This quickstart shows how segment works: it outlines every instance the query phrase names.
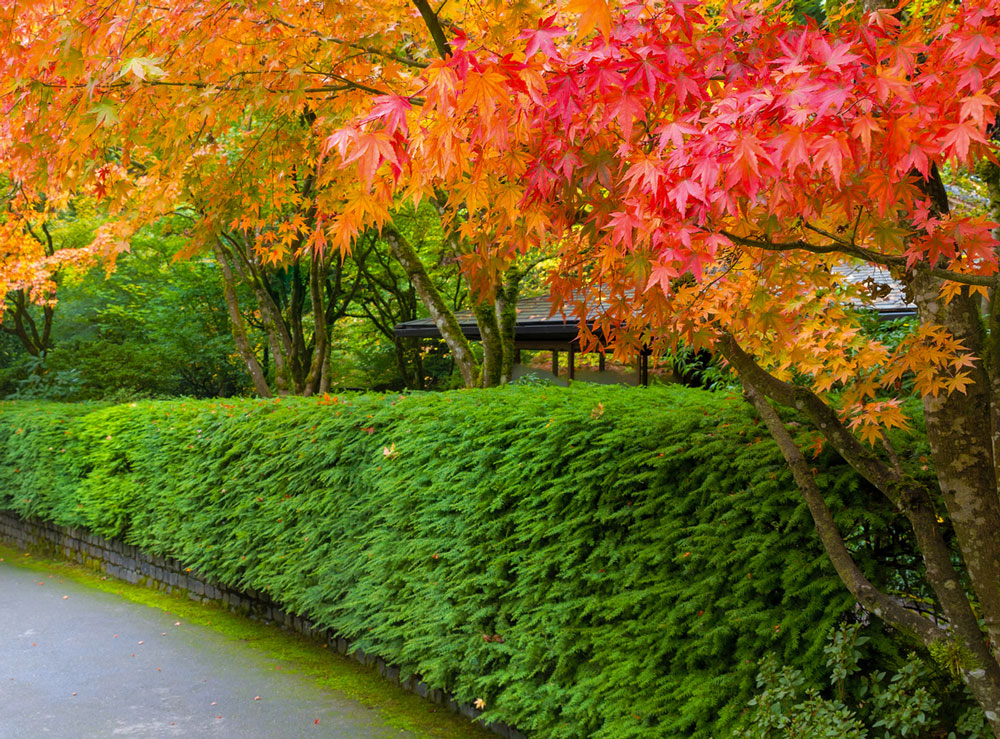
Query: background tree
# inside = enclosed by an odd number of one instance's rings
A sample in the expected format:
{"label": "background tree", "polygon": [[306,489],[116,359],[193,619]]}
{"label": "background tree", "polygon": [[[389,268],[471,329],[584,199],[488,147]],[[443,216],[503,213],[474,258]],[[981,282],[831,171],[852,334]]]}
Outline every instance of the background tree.
{"label": "background tree", "polygon": [[31,199],[16,185],[4,179],[0,184],[7,191],[0,205],[0,249],[4,250],[0,272],[0,294],[3,298],[3,310],[0,314],[0,330],[17,340],[23,350],[35,360],[34,367],[39,371],[53,344],[53,324],[56,308],[56,292],[63,273],[75,269],[85,269],[95,261],[90,246],[95,230],[102,221],[90,199],[82,198],[55,203]]}
{"label": "background tree", "polygon": [[[185,219],[177,218],[144,229],[132,237],[130,252],[120,257],[115,271],[108,275],[100,266],[63,276],[59,289],[58,319],[52,325],[52,345],[42,363],[22,348],[0,358],[0,391],[20,397],[42,397],[67,400],[178,396],[209,397],[243,394],[250,390],[249,379],[233,349],[219,269],[211,259],[201,258],[174,264],[172,257],[185,243]],[[251,329],[251,339],[259,351],[263,345],[263,337]]]}

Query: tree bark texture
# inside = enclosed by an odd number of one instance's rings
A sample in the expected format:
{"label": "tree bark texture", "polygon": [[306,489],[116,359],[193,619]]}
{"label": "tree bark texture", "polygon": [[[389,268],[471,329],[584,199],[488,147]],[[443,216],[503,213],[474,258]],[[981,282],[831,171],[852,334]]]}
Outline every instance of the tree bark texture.
{"label": "tree bark texture", "polygon": [[474,303],[474,312],[480,333],[483,350],[483,357],[481,379],[481,387],[494,387],[499,385],[501,381],[503,354],[503,347],[501,334],[494,302],[489,300],[482,300]]}
{"label": "tree bark texture", "polygon": [[475,387],[478,379],[479,365],[468,340],[463,333],[453,312],[444,300],[430,278],[419,256],[408,241],[396,230],[390,228],[383,231],[382,236],[389,246],[391,252],[406,273],[417,294],[429,312],[431,317],[450,350],[464,383],[465,387]]}
{"label": "tree bark texture", "polygon": [[513,380],[513,370],[516,358],[515,337],[515,328],[517,317],[517,303],[520,293],[520,284],[527,272],[519,270],[516,266],[511,266],[505,274],[503,283],[497,294],[496,309],[499,327],[502,357],[501,361],[500,384],[507,384]]}
{"label": "tree bark texture", "polygon": [[237,350],[249,373],[256,392],[262,397],[271,397],[271,392],[262,367],[250,344],[244,320],[238,302],[234,276],[221,246],[217,244],[213,249],[223,277],[224,298],[229,316],[233,337]]}

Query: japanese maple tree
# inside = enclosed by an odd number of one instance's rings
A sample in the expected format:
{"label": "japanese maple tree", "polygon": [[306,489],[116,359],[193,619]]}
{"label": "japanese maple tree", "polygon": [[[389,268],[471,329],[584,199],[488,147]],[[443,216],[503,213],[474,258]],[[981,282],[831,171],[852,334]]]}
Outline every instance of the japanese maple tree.
{"label": "japanese maple tree", "polygon": [[[479,247],[471,272],[529,248],[543,248],[559,259],[552,289],[581,316],[597,312],[596,326],[621,352],[682,342],[719,353],[739,375],[746,393],[782,450],[836,572],[864,608],[917,639],[956,668],[1000,735],[1000,465],[1000,352],[996,226],[981,215],[952,211],[939,171],[996,157],[992,136],[1000,94],[1000,7],[991,0],[858,12],[849,8],[825,27],[792,23],[780,9],[742,4],[707,13],[691,0],[611,6],[603,0],[577,0],[567,16],[547,18],[521,34],[523,49],[498,53],[471,37],[451,57],[424,70],[420,112],[403,115],[389,97],[329,139],[329,146],[349,169],[360,161],[355,207],[373,215],[400,192],[416,199],[442,189],[467,204],[471,216],[460,226]],[[921,556],[939,617],[930,617],[902,595],[879,590],[856,565],[811,469],[807,450],[799,449],[778,406],[794,409],[907,519]],[[915,307],[920,326],[897,347],[885,346],[860,332],[858,310],[874,300],[873,292],[843,274],[857,264],[873,265],[904,286]],[[900,388],[912,385],[923,400],[923,418],[933,457],[935,484],[916,479],[898,458],[887,431],[910,426]],[[599,338],[583,323],[580,338],[593,345]]]}
{"label": "japanese maple tree", "polygon": [[[533,24],[545,2],[452,2],[433,9],[427,0],[296,1],[95,3],[84,0],[32,1],[0,4],[0,111],[0,158],[27,198],[43,199],[56,191],[99,195],[110,217],[90,251],[112,261],[139,227],[177,209],[191,217],[189,254],[212,251],[228,278],[227,296],[235,296],[234,282],[247,282],[266,332],[279,392],[314,392],[324,389],[329,353],[328,323],[339,310],[336,289],[344,255],[358,232],[358,204],[352,199],[355,177],[323,164],[327,136],[360,111],[372,108],[388,120],[404,121],[422,84],[421,71],[451,50],[450,41],[468,32],[500,49],[517,38],[521,26]],[[467,385],[476,382],[476,359],[414,249],[393,226],[394,202],[379,211],[365,209],[366,227],[375,227],[391,247],[450,344]],[[302,299],[316,331],[304,338],[276,300],[267,273],[276,269],[309,273]],[[260,394],[270,394],[265,373],[251,349],[233,297],[234,337]],[[354,160],[364,176],[386,149],[361,139]],[[457,249],[465,248],[456,231]]]}

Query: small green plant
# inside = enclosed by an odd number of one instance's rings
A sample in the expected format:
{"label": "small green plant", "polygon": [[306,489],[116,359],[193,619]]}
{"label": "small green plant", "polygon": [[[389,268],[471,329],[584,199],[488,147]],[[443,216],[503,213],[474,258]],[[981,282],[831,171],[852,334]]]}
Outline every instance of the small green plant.
{"label": "small green plant", "polygon": [[[832,634],[824,651],[831,689],[825,697],[821,688],[809,684],[800,670],[787,666],[780,667],[772,654],[762,660],[757,679],[758,695],[751,700],[748,723],[733,736],[749,739],[803,738],[822,737],[852,739],[888,739],[929,736],[930,732],[953,739],[986,739],[991,736],[985,717],[968,696],[959,695],[947,704],[938,698],[942,690],[926,661],[911,653],[890,678],[883,670],[865,671],[862,667],[868,637],[860,635],[862,625],[857,623],[839,627]],[[955,707],[966,707],[965,711],[956,716]],[[959,692],[953,682],[951,692]]]}
{"label": "small green plant", "polygon": [[553,386],[554,384],[549,378],[541,377],[537,372],[531,371],[511,381],[510,384],[520,386]]}
{"label": "small green plant", "polygon": [[840,701],[821,698],[815,688],[805,688],[805,679],[801,671],[787,666],[779,668],[773,655],[769,654],[763,659],[756,686],[762,691],[749,703],[754,713],[748,729],[738,732],[734,736],[756,739],[769,739],[773,737],[783,737],[807,739],[818,737],[833,739],[864,739],[868,734],[862,723],[851,710]]}

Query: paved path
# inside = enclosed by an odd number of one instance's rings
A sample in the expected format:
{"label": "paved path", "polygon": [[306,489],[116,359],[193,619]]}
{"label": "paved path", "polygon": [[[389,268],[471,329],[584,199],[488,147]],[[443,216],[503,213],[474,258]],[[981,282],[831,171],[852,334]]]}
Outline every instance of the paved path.
{"label": "paved path", "polygon": [[209,629],[179,621],[162,611],[131,602],[115,595],[0,562],[0,739],[144,737],[223,737],[236,739],[317,737],[356,738],[408,737],[414,734],[385,726],[379,714],[355,701],[324,690],[277,667],[247,646]]}

